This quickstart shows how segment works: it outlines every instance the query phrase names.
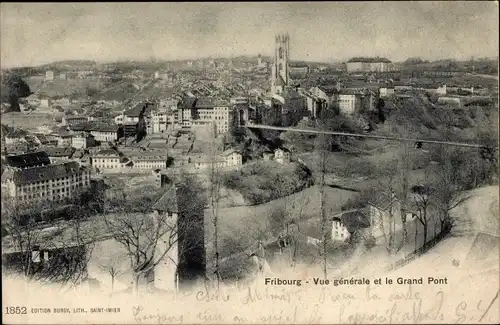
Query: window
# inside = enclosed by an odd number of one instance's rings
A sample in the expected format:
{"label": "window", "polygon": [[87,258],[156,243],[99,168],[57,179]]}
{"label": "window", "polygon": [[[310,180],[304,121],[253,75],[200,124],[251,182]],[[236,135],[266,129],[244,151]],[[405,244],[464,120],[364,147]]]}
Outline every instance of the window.
{"label": "window", "polygon": [[[282,59],[283,57],[283,49],[281,46],[279,49],[279,59]],[[281,66],[280,69],[281,71]]]}

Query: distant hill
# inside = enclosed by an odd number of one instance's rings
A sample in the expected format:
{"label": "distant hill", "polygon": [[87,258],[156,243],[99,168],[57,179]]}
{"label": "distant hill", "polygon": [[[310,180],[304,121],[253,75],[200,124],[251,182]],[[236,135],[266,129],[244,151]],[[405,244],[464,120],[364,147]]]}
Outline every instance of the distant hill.
{"label": "distant hill", "polygon": [[51,63],[39,66],[38,68],[44,69],[65,70],[81,70],[94,68],[97,66],[97,62],[89,60],[66,60],[62,61],[58,61]]}

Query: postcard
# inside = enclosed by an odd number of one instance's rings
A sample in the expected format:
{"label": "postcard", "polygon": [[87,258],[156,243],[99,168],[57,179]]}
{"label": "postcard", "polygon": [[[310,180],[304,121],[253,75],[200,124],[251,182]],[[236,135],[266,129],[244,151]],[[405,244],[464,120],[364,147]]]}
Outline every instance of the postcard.
{"label": "postcard", "polygon": [[2,318],[8,324],[479,324],[500,323],[499,272],[498,79],[499,17],[497,1],[334,2],[1,3],[1,136]]}

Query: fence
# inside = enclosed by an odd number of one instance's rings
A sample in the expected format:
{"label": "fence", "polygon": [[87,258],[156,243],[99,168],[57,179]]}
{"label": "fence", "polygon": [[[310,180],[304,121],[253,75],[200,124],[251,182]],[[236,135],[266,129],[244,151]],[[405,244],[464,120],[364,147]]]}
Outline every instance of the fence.
{"label": "fence", "polygon": [[428,251],[449,234],[449,232],[447,229],[443,229],[442,231],[433,238],[425,243],[423,246],[415,250],[404,258],[398,260],[392,265],[386,267],[385,271],[391,271],[402,267],[406,265],[412,261]]}

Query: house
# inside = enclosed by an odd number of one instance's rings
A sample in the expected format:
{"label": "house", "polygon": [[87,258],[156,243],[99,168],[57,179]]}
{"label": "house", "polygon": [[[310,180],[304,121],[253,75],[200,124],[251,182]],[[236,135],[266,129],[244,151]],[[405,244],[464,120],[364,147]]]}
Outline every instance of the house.
{"label": "house", "polygon": [[101,142],[114,142],[118,140],[118,134],[119,126],[117,125],[112,125],[103,124],[99,125],[95,125],[91,126],[88,130],[95,140]]}
{"label": "house", "polygon": [[62,119],[63,126],[64,125],[70,125],[68,126],[74,125],[83,124],[88,122],[89,120],[88,116],[74,115],[65,115]]}
{"label": "house", "polygon": [[42,98],[41,100],[40,98],[40,106],[43,108],[47,108],[51,106],[52,105],[52,101],[51,100],[46,98]]}
{"label": "house", "polygon": [[384,232],[387,232],[387,225],[394,221],[394,231],[398,231],[402,228],[401,209],[401,202],[393,195],[389,195],[378,192],[373,200],[369,201],[366,211],[369,217],[370,233],[376,239],[384,237]]}
{"label": "house", "polygon": [[55,132],[50,135],[54,136],[57,140],[57,145],[60,146],[64,147],[71,146],[73,134],[73,131],[67,127],[63,126],[62,126]]}
{"label": "house", "polygon": [[274,157],[274,153],[270,151],[267,151],[263,153],[263,160],[265,161],[269,161],[273,159]]}
{"label": "house", "polygon": [[384,86],[386,87],[381,87],[379,90],[379,96],[382,97],[389,97],[395,94],[395,88],[390,86]]}
{"label": "house", "polygon": [[449,104],[460,107],[462,106],[461,99],[458,97],[452,97],[442,96],[440,97],[439,97],[437,102],[440,104],[444,105]]}
{"label": "house", "polygon": [[422,87],[425,92],[438,94],[439,95],[446,95],[447,92],[446,85],[447,84],[433,83],[432,84],[424,85]]}
{"label": "house", "polygon": [[331,223],[331,239],[339,241],[347,241],[357,232],[362,232],[370,227],[369,215],[366,208],[364,209],[355,209],[339,213],[332,216],[329,220]]}
{"label": "house", "polygon": [[117,169],[122,167],[121,159],[121,155],[117,151],[110,149],[103,149],[91,156],[91,164],[93,168],[104,169]]}
{"label": "house", "polygon": [[350,233],[347,227],[343,222],[341,218],[333,218],[332,220],[332,224],[331,239],[335,241],[337,240],[341,241],[345,241],[349,239],[350,235]]}
{"label": "house", "polygon": [[198,156],[191,157],[189,158],[188,163],[193,166],[195,170],[206,170],[212,167],[216,168],[220,168],[224,167],[226,162],[225,159],[219,156],[216,156],[212,158],[210,156],[206,155],[196,155]]}
{"label": "house", "polygon": [[162,188],[167,186],[173,183],[173,181],[171,177],[169,177],[165,171],[161,169],[157,168],[158,169],[154,169],[152,173],[155,178],[155,186],[159,188]]}
{"label": "house", "polygon": [[15,275],[24,273],[27,267],[29,267],[29,271],[33,278],[38,279],[50,279],[51,283],[64,283],[70,277],[75,276],[79,269],[85,272],[87,260],[86,258],[87,248],[83,245],[76,245],[72,243],[54,243],[47,245],[26,245],[22,251],[11,247],[2,247],[2,263],[5,273]]}
{"label": "house", "polygon": [[133,161],[133,168],[142,169],[159,169],[157,168],[163,169],[167,168],[168,161],[168,157],[165,155],[158,155],[151,153],[145,153],[143,154],[135,155],[129,158]]}
{"label": "house", "polygon": [[50,70],[48,71],[46,71],[45,78],[46,81],[53,81],[54,79],[54,72]]}
{"label": "house", "polygon": [[278,148],[274,153],[274,160],[281,164],[287,164],[291,162],[291,153],[288,149],[284,148]]}
{"label": "house", "polygon": [[69,160],[72,156],[75,150],[74,148],[67,146],[69,147],[52,147],[46,146],[41,148],[49,157],[52,164],[54,163],[61,162],[65,162]]}
{"label": "house", "polygon": [[225,167],[232,167],[239,166],[243,165],[242,154],[237,151],[233,149],[228,149],[221,154],[225,161]]}
{"label": "house", "polygon": [[96,144],[96,140],[95,142],[94,136],[86,132],[78,132],[80,133],[75,133],[72,138],[72,141],[71,145],[73,148],[80,149],[84,149],[95,146]]}

